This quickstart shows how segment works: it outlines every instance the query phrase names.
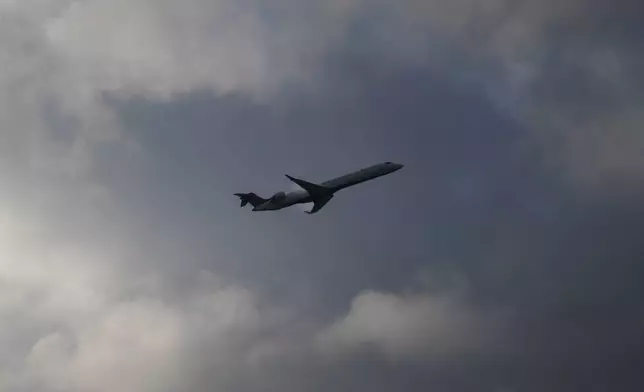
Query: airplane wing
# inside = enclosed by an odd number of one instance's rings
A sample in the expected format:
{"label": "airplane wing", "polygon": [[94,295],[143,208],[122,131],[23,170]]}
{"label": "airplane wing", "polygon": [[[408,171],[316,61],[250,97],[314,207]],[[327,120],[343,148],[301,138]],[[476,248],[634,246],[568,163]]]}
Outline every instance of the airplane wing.
{"label": "airplane wing", "polygon": [[311,211],[305,211],[309,214],[313,214],[317,212],[327,204],[333,197],[333,190],[327,187],[309,182],[286,175],[286,177],[308,192],[312,199],[314,203],[314,205]]}
{"label": "airplane wing", "polygon": [[305,181],[300,179],[294,178],[288,175],[285,176],[308,192],[310,196],[314,199],[325,197],[332,194],[332,190],[324,186]]}
{"label": "airplane wing", "polygon": [[317,212],[322,208],[333,198],[332,194],[329,195],[314,199],[314,205],[311,211],[304,211],[309,214],[313,214]]}

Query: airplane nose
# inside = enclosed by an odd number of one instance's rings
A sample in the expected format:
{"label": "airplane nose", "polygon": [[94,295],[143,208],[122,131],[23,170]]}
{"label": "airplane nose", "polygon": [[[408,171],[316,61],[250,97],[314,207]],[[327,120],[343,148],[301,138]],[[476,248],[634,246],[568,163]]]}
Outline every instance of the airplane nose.
{"label": "airplane nose", "polygon": [[403,168],[405,166],[401,164],[396,164],[395,166],[396,170],[399,170]]}

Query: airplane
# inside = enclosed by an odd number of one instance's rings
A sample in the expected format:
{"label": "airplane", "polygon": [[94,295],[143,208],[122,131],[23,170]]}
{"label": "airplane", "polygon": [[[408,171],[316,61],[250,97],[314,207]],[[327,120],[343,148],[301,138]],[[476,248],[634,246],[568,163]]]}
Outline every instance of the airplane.
{"label": "airplane", "polygon": [[254,193],[235,193],[234,195],[239,197],[241,201],[241,208],[250,203],[253,207],[252,211],[271,211],[278,210],[298,204],[315,203],[310,211],[304,211],[309,214],[313,214],[317,212],[322,208],[333,198],[335,193],[341,190],[394,172],[400,170],[404,165],[391,162],[383,162],[318,184],[309,182],[301,179],[295,178],[287,174],[286,177],[303,189],[287,193],[282,191],[276,193],[268,199],[263,198]]}

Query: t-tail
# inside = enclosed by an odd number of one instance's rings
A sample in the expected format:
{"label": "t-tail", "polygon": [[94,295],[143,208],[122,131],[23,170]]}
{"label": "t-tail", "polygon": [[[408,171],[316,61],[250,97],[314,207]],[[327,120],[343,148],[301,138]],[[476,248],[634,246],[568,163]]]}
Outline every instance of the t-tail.
{"label": "t-tail", "polygon": [[250,193],[235,193],[234,195],[238,196],[240,198],[241,202],[241,207],[242,207],[246,206],[249,202],[253,207],[256,207],[268,201],[268,200],[261,197],[252,192]]}

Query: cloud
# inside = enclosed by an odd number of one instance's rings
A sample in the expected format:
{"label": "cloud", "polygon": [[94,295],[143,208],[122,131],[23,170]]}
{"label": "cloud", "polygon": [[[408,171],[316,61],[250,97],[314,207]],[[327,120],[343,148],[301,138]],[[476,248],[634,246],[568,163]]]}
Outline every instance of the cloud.
{"label": "cloud", "polygon": [[320,5],[283,0],[264,2],[246,2],[193,0],[180,4],[169,1],[109,1],[97,0],[83,1],[51,0],[44,1],[4,2],[0,11],[3,22],[0,43],[0,56],[3,60],[0,69],[0,119],[4,128],[0,134],[0,150],[5,166],[20,167],[27,171],[79,178],[94,170],[96,152],[107,145],[130,143],[114,112],[103,100],[106,92],[123,97],[142,95],[152,99],[170,99],[175,94],[208,89],[220,94],[241,92],[247,96],[266,96],[293,82],[305,85],[314,79],[313,71],[332,47],[342,42],[353,16],[362,7],[359,2],[335,1]]}
{"label": "cloud", "polygon": [[[583,190],[604,196],[617,193],[640,194],[644,188],[641,179],[644,172],[644,163],[639,152],[644,144],[640,130],[643,120],[644,95],[640,93],[643,80],[636,69],[644,60],[634,49],[633,44],[607,39],[590,47],[586,47],[566,53],[556,53],[551,63],[544,67],[543,73],[535,83],[536,87],[531,106],[525,108],[526,118],[537,129],[534,137],[546,146],[547,158],[554,158],[555,166],[571,183]],[[571,37],[572,43],[581,42],[587,37]]]}
{"label": "cloud", "polygon": [[[488,264],[479,278],[480,296],[511,304],[523,318],[510,323],[458,292],[442,290],[408,294],[374,288],[354,296],[349,311],[328,327],[304,312],[292,314],[241,283],[194,269],[195,250],[183,243],[170,253],[146,243],[147,237],[158,235],[129,203],[115,195],[100,176],[105,157],[132,148],[130,132],[104,97],[106,92],[118,97],[140,96],[172,103],[175,94],[207,89],[216,94],[238,93],[272,105],[270,98],[291,87],[334,90],[346,87],[321,85],[331,57],[346,51],[366,56],[370,68],[440,67],[440,76],[477,79],[507,115],[517,119],[544,148],[549,163],[554,161],[572,184],[615,191],[612,180],[640,189],[642,169],[640,57],[627,37],[638,31],[627,15],[637,15],[637,6],[619,2],[608,5],[594,1],[401,1],[336,0],[322,4],[289,0],[239,2],[235,1],[55,0],[0,2],[0,173],[3,177],[0,212],[0,389],[8,391],[42,390],[93,391],[237,390],[300,383],[317,370],[310,384],[327,378],[317,355],[331,355],[328,373],[339,374],[336,391],[366,378],[339,357],[373,347],[391,359],[464,357],[471,353],[498,353],[499,332],[514,328],[507,338],[515,347],[499,366],[510,373],[518,367],[526,374],[523,383],[555,374],[547,367],[564,352],[570,336],[581,336],[567,359],[578,364],[583,348],[599,342],[603,326],[587,313],[587,325],[562,325],[561,316],[549,314],[555,303],[569,311],[587,306],[593,314],[594,287],[613,285],[640,293],[638,282],[623,283],[638,269],[609,253],[593,266],[585,285],[575,283],[582,274],[570,260],[591,258],[585,253],[550,259],[560,241],[534,238],[516,228],[523,222],[505,222],[513,233],[491,230],[495,272]],[[638,331],[618,324],[636,325],[637,318],[622,315],[610,327],[622,339],[601,341],[606,357],[637,340]],[[608,249],[639,249],[626,232],[614,243],[604,230],[587,234],[580,243],[599,244]],[[573,379],[603,366],[599,359],[565,373]],[[188,276],[187,283],[163,268],[176,265]],[[344,279],[351,298],[356,288],[352,276]],[[178,239],[159,236],[156,243],[181,243]],[[472,373],[456,364],[457,379]],[[541,263],[525,249],[558,265]],[[602,40],[594,40],[606,25],[610,30]],[[558,268],[568,268],[575,273],[552,273]],[[215,249],[209,249],[212,260],[222,256]],[[631,357],[620,355],[627,369]],[[518,239],[509,248],[507,238]],[[612,300],[624,304],[624,296]]]}
{"label": "cloud", "polygon": [[[31,390],[69,390],[171,391],[186,387],[196,391],[214,387],[222,388],[265,360],[266,354],[279,353],[279,341],[272,341],[265,331],[277,314],[261,307],[261,302],[248,290],[206,272],[191,277],[191,289],[172,292],[176,283],[172,277],[147,270],[143,273],[132,257],[132,243],[114,244],[95,239],[93,243],[68,242],[53,232],[65,227],[51,228],[46,219],[27,220],[28,214],[22,213],[13,218],[5,211],[2,221],[0,256],[0,317],[3,321],[0,341],[7,342],[0,357],[0,366],[3,370],[0,385],[6,391]],[[13,202],[9,211],[17,211]]]}
{"label": "cloud", "polygon": [[57,73],[59,85],[87,98],[102,91],[146,95],[160,99],[197,89],[211,88],[220,93],[240,91],[253,95],[294,82],[304,83],[316,77],[311,75],[329,53],[352,37],[352,29],[367,18],[365,41],[356,44],[371,45],[394,58],[393,62],[428,62],[427,55],[443,40],[452,45],[495,54],[502,58],[504,64],[513,65],[519,62],[521,54],[537,47],[548,24],[579,9],[580,0],[567,3],[495,0],[484,4],[470,0],[459,0],[448,5],[443,2],[408,0],[394,4],[382,1],[356,0],[339,0],[321,4],[283,0],[244,2],[191,0],[187,3],[148,0],[122,1],[91,0],[82,2],[52,1],[9,5],[5,12],[15,18],[25,18],[27,25],[21,27],[21,35],[28,36],[37,47],[32,63],[38,67],[45,58],[54,65],[48,73]]}
{"label": "cloud", "polygon": [[237,3],[221,1],[207,2],[197,0],[182,4],[166,1],[119,1],[115,2],[97,0],[86,2],[74,2],[59,16],[46,25],[47,37],[54,50],[63,55],[68,67],[94,89],[124,93],[142,93],[162,97],[172,94],[213,86],[224,92],[254,87],[263,82],[267,48],[263,43],[264,32],[254,7],[245,12]]}
{"label": "cloud", "polygon": [[244,290],[224,289],[193,298],[186,303],[190,311],[154,298],[140,298],[111,304],[79,327],[51,333],[39,339],[33,346],[26,357],[23,382],[31,387],[52,388],[58,385],[69,390],[103,390],[146,391],[157,390],[168,391],[187,386],[194,390],[202,390],[196,383],[205,379],[211,387],[224,384],[230,377],[245,368],[245,344],[254,339],[258,320],[255,306]]}
{"label": "cloud", "polygon": [[73,69],[66,67],[65,62],[53,49],[43,32],[44,27],[61,2],[22,2],[13,4],[0,9],[0,15],[3,21],[0,42],[0,56],[3,60],[0,66],[0,119],[2,126],[0,133],[0,152],[5,166],[13,168],[11,172],[22,180],[35,172],[77,178],[85,176],[92,166],[95,147],[99,144],[117,140],[119,135],[112,113],[101,104],[99,92],[77,78]]}
{"label": "cloud", "polygon": [[[491,79],[498,85],[488,87],[493,98],[500,101],[505,110],[510,111],[530,132],[531,141],[542,147],[546,166],[560,174],[562,180],[585,192],[595,195],[605,196],[618,193],[641,194],[643,188],[640,180],[644,166],[639,153],[642,144],[640,128],[642,123],[641,113],[644,97],[641,93],[642,79],[639,71],[643,58],[637,49],[636,37],[641,34],[640,23],[631,16],[642,12],[638,2],[622,1],[611,4],[589,0],[582,0],[555,4],[548,2],[516,2],[533,7],[518,7],[530,12],[513,12],[510,19],[523,29],[526,25],[531,33],[517,37],[501,28],[493,36],[499,38],[492,40],[493,53],[500,54],[500,78]],[[512,39],[513,44],[503,40]]]}
{"label": "cloud", "polygon": [[[637,78],[633,64],[639,61],[633,45],[617,45],[609,38],[590,46],[584,44],[604,25],[609,30],[638,10],[625,1],[609,7],[592,0],[557,1],[497,0],[483,3],[471,0],[449,2],[407,0],[395,3],[365,0],[339,0],[320,4],[283,0],[245,2],[192,0],[182,3],[144,0],[124,1],[91,0],[80,2],[55,0],[40,2],[5,2],[0,12],[4,15],[0,48],[3,59],[0,78],[3,127],[1,135],[3,160],[19,158],[26,167],[78,177],[92,168],[96,147],[128,138],[102,96],[107,92],[126,98],[134,94],[167,101],[176,94],[208,89],[218,94],[239,93],[265,100],[288,86],[315,87],[326,72],[328,58],[339,49],[375,54],[381,67],[442,65],[441,71],[458,78],[478,79],[487,89],[492,99],[533,130],[535,137],[572,178],[588,184],[615,175],[634,179],[642,170],[636,153],[628,153],[618,162],[611,147],[604,147],[604,132],[585,131],[589,128],[615,129],[622,147],[638,145],[637,112],[642,98],[624,90]],[[584,85],[598,85],[594,94],[575,97],[581,107],[591,99],[602,98],[602,85],[628,102],[630,110],[603,108],[578,118],[575,107],[557,104],[559,99],[539,86],[549,86],[561,69],[578,70],[587,76]]]}
{"label": "cloud", "polygon": [[[147,228],[142,233],[138,215],[121,219],[123,204],[117,197],[106,205],[94,199],[86,200],[77,186],[36,184],[31,188],[46,192],[40,198],[29,197],[29,187],[15,189],[0,196],[0,343],[3,349],[0,355],[0,389],[7,392],[30,391],[175,391],[179,389],[233,391],[258,382],[275,360],[287,359],[291,351],[299,352],[298,322],[291,313],[245,286],[217,273],[198,269],[193,263],[194,255],[185,243],[175,243],[170,254],[157,246],[148,246],[145,237],[152,234]],[[174,241],[155,233],[157,241],[166,243]],[[181,265],[181,273],[168,269],[166,265]]]}
{"label": "cloud", "polygon": [[480,313],[480,309],[470,306],[462,296],[452,291],[436,293],[404,294],[383,293],[374,291],[364,291],[353,299],[349,312],[326,329],[320,332],[316,338],[316,346],[321,353],[329,354],[355,351],[374,346],[379,351],[392,358],[410,358],[437,357],[445,359],[467,353],[471,353],[482,349],[481,342],[491,338],[492,317],[488,314]]}
{"label": "cloud", "polygon": [[[383,63],[428,66],[440,65],[440,72],[455,78],[469,80],[483,86],[489,97],[505,115],[514,119],[529,132],[525,139],[543,152],[546,167],[558,173],[562,180],[585,192],[605,196],[611,193],[630,193],[641,194],[643,163],[641,159],[641,109],[644,105],[642,92],[643,79],[640,70],[644,59],[637,48],[637,37],[641,35],[641,21],[633,16],[642,14],[642,4],[627,0],[611,3],[592,0],[552,1],[512,0],[486,1],[461,0],[447,3],[438,1],[409,1],[391,6],[389,17],[371,25],[371,36],[381,55],[387,54],[394,58]],[[356,9],[355,16],[376,8],[373,2],[364,1]]]}
{"label": "cloud", "polygon": [[172,95],[203,89],[211,89],[218,94],[240,92],[255,97],[274,92],[290,82],[305,83],[310,80],[310,72],[326,51],[342,39],[358,3],[347,1],[333,1],[323,4],[303,3],[290,0],[254,1],[243,3],[224,0],[211,1],[193,0],[180,4],[170,1],[137,0],[133,1],[116,1],[93,0],[82,2],[69,2],[56,14],[43,23],[46,42],[52,52],[61,57],[65,65],[83,85],[97,91],[109,91],[118,94],[138,94],[157,99],[170,99]]}

